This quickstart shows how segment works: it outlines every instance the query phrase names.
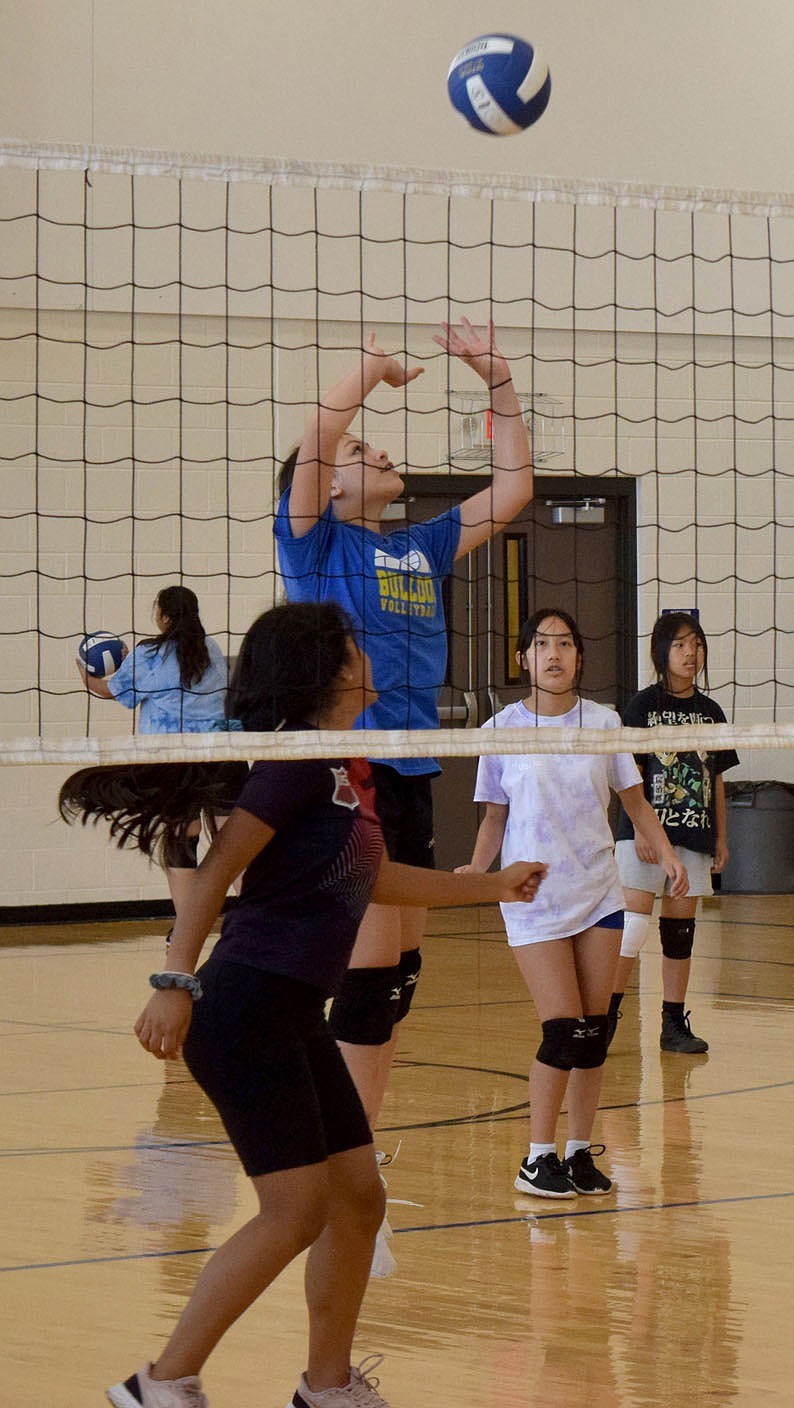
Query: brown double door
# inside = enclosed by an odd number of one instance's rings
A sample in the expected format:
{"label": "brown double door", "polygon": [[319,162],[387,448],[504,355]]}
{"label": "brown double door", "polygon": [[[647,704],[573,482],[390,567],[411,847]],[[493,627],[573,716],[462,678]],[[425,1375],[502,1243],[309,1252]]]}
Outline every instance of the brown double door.
{"label": "brown double door", "polygon": [[[443,726],[470,727],[484,723],[497,709],[523,695],[515,663],[516,639],[521,622],[538,607],[559,607],[574,615],[586,643],[582,694],[619,708],[636,689],[636,541],[633,479],[539,478],[533,503],[504,533],[458,562],[445,589],[449,644],[448,676],[440,701]],[[436,863],[446,869],[469,859],[478,823],[477,809],[472,803],[476,760],[447,759],[435,784]],[[481,485],[468,474],[445,480],[442,494],[437,477],[411,478],[406,512],[409,520],[425,520],[475,492]]]}

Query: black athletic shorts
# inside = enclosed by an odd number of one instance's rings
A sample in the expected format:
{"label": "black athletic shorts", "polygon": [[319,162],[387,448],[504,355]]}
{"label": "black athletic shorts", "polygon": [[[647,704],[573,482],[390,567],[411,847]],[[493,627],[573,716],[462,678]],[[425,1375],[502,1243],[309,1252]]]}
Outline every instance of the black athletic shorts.
{"label": "black athletic shorts", "polygon": [[399,773],[387,764],[372,762],[371,768],[375,785],[376,810],[382,827],[388,856],[392,861],[433,869],[435,865],[434,854],[432,793],[430,775],[407,776]]}
{"label": "black athletic shorts", "polygon": [[184,1050],[185,1063],[217,1109],[245,1171],[250,1177],[316,1164],[332,1155],[372,1143],[372,1136],[361,1101],[324,1016],[325,1000],[321,991],[295,980],[212,955],[199,971],[204,996],[196,1003]]}

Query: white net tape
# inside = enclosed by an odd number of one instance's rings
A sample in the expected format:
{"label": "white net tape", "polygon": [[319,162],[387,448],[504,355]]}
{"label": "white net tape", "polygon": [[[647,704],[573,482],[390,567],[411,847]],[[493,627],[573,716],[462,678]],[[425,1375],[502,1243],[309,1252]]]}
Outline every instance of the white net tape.
{"label": "white net tape", "polygon": [[794,215],[794,194],[789,191],[764,192],[724,188],[678,187],[580,177],[574,180],[545,175],[420,168],[309,161],[262,156],[248,158],[229,154],[193,153],[62,143],[39,144],[9,138],[0,142],[0,164],[10,167],[86,171],[177,179],[277,185],[312,185],[319,189],[345,189],[449,196],[555,202],[594,206],[649,208],[678,212],[701,211],[769,217]]}
{"label": "white net tape", "polygon": [[794,749],[794,725],[759,724],[743,726],[728,725],[603,729],[562,727],[388,731],[334,731],[198,733],[59,740],[22,738],[0,745],[0,764],[65,764],[78,766],[158,763],[185,763],[264,759],[275,760],[363,756],[371,758],[448,757],[476,757],[486,754],[637,754],[692,751],[709,752],[732,749]]}

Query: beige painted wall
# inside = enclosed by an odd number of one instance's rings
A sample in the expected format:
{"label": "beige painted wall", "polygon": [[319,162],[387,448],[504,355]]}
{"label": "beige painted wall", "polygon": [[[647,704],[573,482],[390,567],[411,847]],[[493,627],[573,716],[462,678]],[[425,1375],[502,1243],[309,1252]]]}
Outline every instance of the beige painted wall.
{"label": "beige painted wall", "polygon": [[[788,133],[794,128],[794,91],[790,79],[794,13],[788,0],[670,0],[659,6],[635,0],[551,0],[528,7],[522,0],[505,0],[490,9],[476,0],[326,0],[226,0],[5,0],[0,58],[0,134],[6,137],[333,161],[501,171],[760,190],[789,190],[791,183]],[[490,25],[535,42],[550,64],[554,87],[551,106],[529,134],[497,140],[469,130],[448,103],[445,86],[448,63],[458,49]]]}

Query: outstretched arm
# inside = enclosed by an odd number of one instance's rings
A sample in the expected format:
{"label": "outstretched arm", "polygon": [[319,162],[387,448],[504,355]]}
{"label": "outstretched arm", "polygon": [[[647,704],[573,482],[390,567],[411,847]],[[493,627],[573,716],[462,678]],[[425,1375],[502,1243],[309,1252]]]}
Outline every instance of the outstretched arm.
{"label": "outstretched arm", "polygon": [[519,861],[502,870],[485,874],[467,871],[463,873],[432,870],[405,865],[385,859],[381,866],[373,894],[375,902],[391,905],[413,905],[421,907],[436,907],[501,902],[531,902],[548,869],[544,862]]}
{"label": "outstretched arm", "polygon": [[507,360],[497,347],[493,323],[485,332],[478,332],[465,317],[457,330],[444,323],[444,333],[433,340],[473,369],[490,390],[492,417],[493,479],[488,487],[464,501],[461,507],[461,535],[456,557],[464,556],[506,526],[532,499],[534,486],[529,438]]}
{"label": "outstretched arm", "polygon": [[329,502],[338,445],[370,392],[382,381],[393,388],[407,385],[425,371],[423,367],[405,368],[393,357],[386,355],[376,344],[374,334],[369,334],[354,369],[324,395],[317,409],[309,419],[299,449],[289,499],[289,520],[293,535],[299,538],[309,532],[326,510]]}

